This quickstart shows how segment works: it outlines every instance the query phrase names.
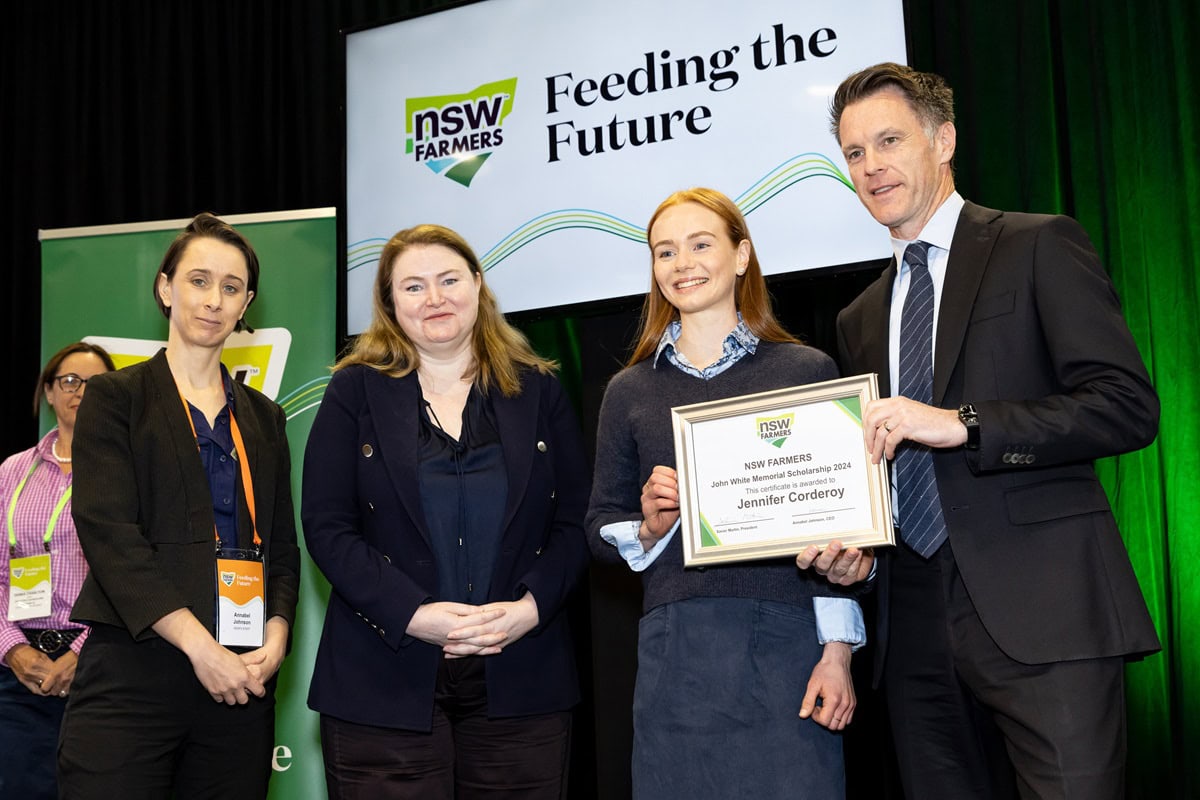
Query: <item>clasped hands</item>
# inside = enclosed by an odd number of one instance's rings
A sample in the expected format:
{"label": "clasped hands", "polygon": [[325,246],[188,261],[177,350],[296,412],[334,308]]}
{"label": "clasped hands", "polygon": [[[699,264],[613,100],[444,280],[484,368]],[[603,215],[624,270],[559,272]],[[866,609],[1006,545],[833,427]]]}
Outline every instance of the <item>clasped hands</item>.
{"label": "clasped hands", "polygon": [[495,655],[518,640],[538,625],[540,615],[532,593],[527,592],[519,601],[490,603],[481,606],[452,602],[434,602],[419,606],[406,629],[407,634],[428,643],[441,647],[446,658],[457,658],[474,655]]}
{"label": "clasped hands", "polygon": [[39,696],[66,696],[74,676],[77,662],[76,654],[69,650],[58,658],[54,660],[29,644],[19,644],[10,649],[6,655],[5,660],[19,681],[32,693]]}
{"label": "clasped hands", "polygon": [[279,668],[286,651],[286,643],[290,626],[282,617],[274,616],[265,622],[263,647],[239,654],[220,644],[188,608],[180,608],[168,613],[155,622],[152,627],[158,635],[181,651],[188,657],[197,679],[215,702],[231,705],[245,705],[251,696],[262,698],[267,694],[266,684]]}

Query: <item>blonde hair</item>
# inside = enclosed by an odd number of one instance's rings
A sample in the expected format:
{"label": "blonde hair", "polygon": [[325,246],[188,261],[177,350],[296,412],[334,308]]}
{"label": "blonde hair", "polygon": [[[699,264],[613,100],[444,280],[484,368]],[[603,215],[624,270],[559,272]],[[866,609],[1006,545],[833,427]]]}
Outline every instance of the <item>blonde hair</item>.
{"label": "blonde hair", "polygon": [[[762,341],[800,343],[798,339],[786,331],[774,316],[765,280],[743,215],[735,203],[723,193],[709,188],[696,187],[673,193],[660,204],[652,216],[646,228],[648,245],[652,247],[651,232],[657,220],[666,209],[686,203],[696,203],[718,215],[726,225],[726,231],[734,247],[744,240],[750,243],[750,255],[746,271],[735,279],[735,305],[747,327]],[[670,322],[680,317],[678,311],[666,298],[652,275],[651,285],[643,305],[639,332],[633,352],[626,365],[630,366],[653,355],[663,334]],[[653,251],[650,263],[653,271]]]}
{"label": "blonde hair", "polygon": [[495,386],[507,398],[520,394],[520,372],[527,367],[546,374],[557,368],[557,363],[536,355],[524,334],[509,324],[500,311],[495,297],[486,284],[478,258],[463,238],[451,229],[439,225],[425,224],[399,231],[385,245],[380,257],[373,293],[373,318],[366,331],[358,336],[349,352],[335,364],[334,371],[356,364],[362,364],[394,377],[403,377],[420,366],[419,351],[397,322],[392,289],[393,268],[397,259],[409,248],[435,246],[445,247],[463,258],[479,282],[478,313],[472,336],[472,348],[475,362],[466,377],[471,377],[483,393]]}

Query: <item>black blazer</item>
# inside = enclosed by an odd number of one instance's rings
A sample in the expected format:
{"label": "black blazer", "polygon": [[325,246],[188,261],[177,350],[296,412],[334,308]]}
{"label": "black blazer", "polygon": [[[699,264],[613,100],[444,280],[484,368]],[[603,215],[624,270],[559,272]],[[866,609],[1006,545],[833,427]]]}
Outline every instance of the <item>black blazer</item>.
{"label": "black blazer", "polygon": [[[74,439],[73,516],[90,571],[73,609],[73,620],[125,627],[136,640],[157,636],[150,628],[160,617],[181,608],[189,608],[211,633],[215,633],[215,575],[214,526],[210,488],[180,396],[163,350],[148,361],[92,378],[78,412]],[[235,381],[233,385],[235,414],[245,442],[253,479],[258,529],[264,545],[266,584],[265,619],[278,615],[293,625],[299,582],[299,556],[291,496],[289,451],[282,409],[262,394]],[[239,545],[251,547],[251,523],[238,481]]]}
{"label": "black blazer", "polygon": [[[308,704],[316,711],[359,724],[424,731],[431,729],[435,679],[442,650],[404,634],[418,606],[435,598],[439,582],[419,491],[418,466],[419,387],[416,374],[394,379],[368,367],[352,366],[334,374],[308,438],[303,479],[302,520],[308,552],[333,586],[312,680]],[[564,607],[567,597],[586,569],[589,557],[582,524],[590,488],[585,453],[575,417],[558,380],[530,371],[522,375],[522,393],[509,399],[494,390],[490,396],[499,429],[508,479],[508,497],[489,601],[514,601],[531,591],[539,609],[539,626],[498,655],[484,657],[490,715],[504,717],[567,710],[579,700],[573,648]]]}
{"label": "black blazer", "polygon": [[[1154,652],[1160,646],[1105,494],[1093,470],[1092,460],[1145,447],[1157,433],[1159,404],[1108,277],[1080,224],[1066,217],[996,212],[967,202],[956,225],[940,304],[934,359],[934,405],[947,409],[973,402],[980,420],[981,444],[977,451],[955,448],[934,452],[935,472],[949,538],[962,579],[989,634],[1007,655],[1025,664]],[[845,374],[879,372],[882,392],[889,391],[888,324],[893,282],[897,268],[895,262],[838,317],[839,350]],[[887,554],[880,561],[879,655],[886,651]]]}

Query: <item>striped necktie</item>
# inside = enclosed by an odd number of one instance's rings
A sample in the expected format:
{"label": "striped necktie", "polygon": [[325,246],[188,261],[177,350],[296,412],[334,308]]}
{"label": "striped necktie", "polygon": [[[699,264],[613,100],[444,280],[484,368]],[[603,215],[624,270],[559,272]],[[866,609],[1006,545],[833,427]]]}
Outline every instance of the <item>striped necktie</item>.
{"label": "striped necktie", "polygon": [[[931,406],[933,389],[932,344],[934,309],[934,289],[927,262],[928,243],[917,241],[907,247],[903,258],[910,268],[909,286],[902,310],[899,350],[899,395]],[[948,537],[937,490],[932,453],[929,447],[907,440],[898,448],[895,458],[895,469],[898,485],[900,527],[902,540],[925,559],[931,557]]]}

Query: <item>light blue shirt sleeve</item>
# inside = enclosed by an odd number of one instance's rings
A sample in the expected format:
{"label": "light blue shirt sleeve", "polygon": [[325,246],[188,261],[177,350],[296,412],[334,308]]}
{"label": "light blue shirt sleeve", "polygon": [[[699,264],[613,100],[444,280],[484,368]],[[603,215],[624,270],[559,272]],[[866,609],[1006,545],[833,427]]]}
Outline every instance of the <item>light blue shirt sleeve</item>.
{"label": "light blue shirt sleeve", "polygon": [[[821,645],[831,642],[844,642],[852,645],[852,651],[856,651],[866,644],[865,624],[861,608],[853,598],[813,597],[818,640]],[[607,524],[599,532],[602,539],[617,548],[619,554],[634,572],[642,572],[653,563],[678,531],[679,522],[650,550],[646,552],[637,536],[641,521],[632,520]]]}
{"label": "light blue shirt sleeve", "polygon": [[652,549],[645,551],[637,535],[642,521],[629,521],[611,523],[602,527],[599,532],[602,539],[617,548],[619,554],[635,572],[642,572],[651,565],[675,535],[680,523],[677,521],[670,531],[658,541]]}
{"label": "light blue shirt sleeve", "polygon": [[843,642],[851,644],[852,652],[860,649],[867,642],[863,614],[858,602],[852,598],[832,597],[813,597],[818,642],[822,645],[832,642]]}

